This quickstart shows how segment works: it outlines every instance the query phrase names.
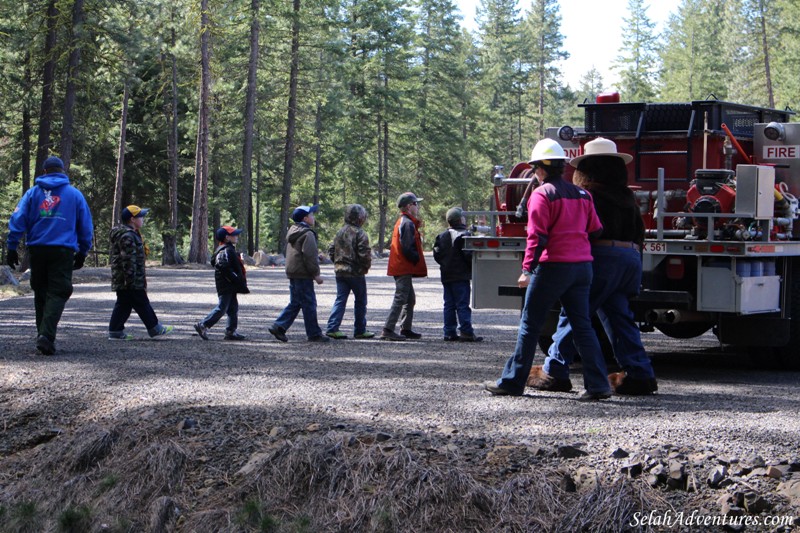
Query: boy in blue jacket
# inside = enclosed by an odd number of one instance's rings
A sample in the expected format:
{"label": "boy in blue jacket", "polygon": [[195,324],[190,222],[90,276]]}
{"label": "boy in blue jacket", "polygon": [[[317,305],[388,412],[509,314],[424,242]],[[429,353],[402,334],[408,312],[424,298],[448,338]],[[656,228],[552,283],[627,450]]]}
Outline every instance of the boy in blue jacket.
{"label": "boy in blue jacket", "polygon": [[17,248],[23,234],[26,234],[31,273],[30,283],[35,295],[34,299],[37,331],[36,348],[42,355],[55,355],[55,342],[57,327],[66,304],[73,291],[72,272],[82,267],[93,240],[93,220],[87,203],[81,192],[70,184],[69,178],[65,173],[63,160],[52,155],[46,159],[43,165],[44,175],[35,180],[36,185],[25,192],[9,221],[7,264],[13,269],[20,263]]}
{"label": "boy in blue jacket", "polygon": [[247,286],[245,267],[234,247],[242,230],[229,226],[222,226],[216,230],[215,237],[219,245],[212,254],[211,263],[215,270],[215,282],[219,300],[217,306],[201,321],[194,326],[199,336],[204,340],[208,340],[208,330],[220,320],[223,315],[227,314],[227,325],[224,340],[244,341],[247,337],[237,332],[238,320],[238,303],[237,294],[246,294],[250,292]]}

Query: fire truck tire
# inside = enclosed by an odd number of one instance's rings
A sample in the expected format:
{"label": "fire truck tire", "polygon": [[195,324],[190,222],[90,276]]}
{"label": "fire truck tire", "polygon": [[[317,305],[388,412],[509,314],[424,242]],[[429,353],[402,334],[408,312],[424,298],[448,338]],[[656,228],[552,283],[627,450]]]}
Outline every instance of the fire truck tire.
{"label": "fire truck tire", "polygon": [[702,335],[712,327],[714,323],[700,322],[685,322],[687,323],[671,324],[655,324],[655,327],[664,334],[670,337],[680,339],[687,339],[697,337]]}
{"label": "fire truck tire", "polygon": [[765,364],[773,369],[790,370],[800,370],[800,262],[796,258],[791,265],[791,288],[789,308],[791,317],[790,328],[790,341],[784,346],[775,348],[757,347],[750,347],[748,351],[752,359],[761,365]]}

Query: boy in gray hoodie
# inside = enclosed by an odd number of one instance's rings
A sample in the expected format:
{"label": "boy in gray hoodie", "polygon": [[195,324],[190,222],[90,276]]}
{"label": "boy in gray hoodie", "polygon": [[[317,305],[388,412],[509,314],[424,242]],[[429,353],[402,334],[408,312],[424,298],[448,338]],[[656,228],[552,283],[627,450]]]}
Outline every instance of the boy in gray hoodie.
{"label": "boy in gray hoodie", "polygon": [[291,215],[295,224],[288,230],[286,254],[286,274],[290,281],[290,301],[276,320],[267,330],[281,342],[288,342],[286,332],[302,310],[307,337],[310,342],[330,342],[329,338],[323,334],[317,319],[317,305],[314,287],[314,282],[321,285],[324,281],[320,274],[318,251],[316,234],[312,229],[315,224],[314,214],[318,211],[319,205],[307,206],[303,205],[296,208]]}

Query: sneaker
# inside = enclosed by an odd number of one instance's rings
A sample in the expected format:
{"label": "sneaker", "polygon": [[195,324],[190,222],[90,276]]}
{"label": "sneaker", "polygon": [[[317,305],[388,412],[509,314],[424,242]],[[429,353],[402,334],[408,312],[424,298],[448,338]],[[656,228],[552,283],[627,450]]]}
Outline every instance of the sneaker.
{"label": "sneaker", "polygon": [[554,392],[568,392],[572,390],[572,385],[569,379],[554,378],[544,371],[541,365],[532,366],[527,382],[527,386],[538,390]]}
{"label": "sneaker", "polygon": [[405,341],[406,337],[399,335],[392,330],[384,328],[380,338],[385,340],[396,341]]}
{"label": "sneaker", "polygon": [[159,325],[158,328],[155,333],[150,335],[152,339],[153,338],[164,336],[174,331],[174,326],[169,326]]}
{"label": "sneaker", "polygon": [[375,333],[369,331],[365,331],[365,332],[355,334],[354,337],[356,339],[371,339],[375,337]]}
{"label": "sneaker", "polygon": [[201,323],[195,323],[194,328],[198,334],[202,339],[207,341],[208,339],[208,328],[206,327]]}
{"label": "sneaker", "polygon": [[330,342],[330,338],[324,335],[318,335],[313,337],[308,338],[309,343],[310,342],[316,342],[325,343]]}
{"label": "sneaker", "polygon": [[340,339],[346,339],[347,335],[340,331],[328,331],[330,332],[326,332],[326,336],[335,339],[339,340]]}
{"label": "sneaker", "polygon": [[611,397],[611,391],[597,392],[592,392],[586,391],[579,396],[578,401],[584,402],[597,401],[608,399]]}
{"label": "sneaker", "polygon": [[411,330],[401,330],[399,334],[408,339],[419,339],[423,336],[422,335]]}
{"label": "sneaker", "polygon": [[463,342],[481,342],[483,341],[483,337],[477,336],[473,333],[474,334],[466,334],[462,333],[458,336],[457,340]]}
{"label": "sneaker", "polygon": [[56,351],[55,347],[54,342],[44,335],[38,335],[36,342],[36,348],[39,353],[47,356],[54,355]]}
{"label": "sneaker", "polygon": [[278,326],[272,326],[268,328],[268,331],[280,341],[284,343],[288,341],[288,337],[285,335],[286,330]]}
{"label": "sneaker", "polygon": [[134,336],[131,334],[123,332],[125,331],[117,332],[113,332],[109,331],[108,336],[108,340],[119,340],[126,341],[133,340]]}
{"label": "sneaker", "polygon": [[643,396],[652,394],[658,390],[657,382],[655,378],[634,378],[623,372],[609,374],[609,383],[614,393],[621,395]]}
{"label": "sneaker", "polygon": [[232,332],[226,330],[224,337],[224,340],[229,341],[241,341],[246,340],[247,336],[240,334],[236,331]]}
{"label": "sneaker", "polygon": [[454,342],[459,340],[459,337],[456,335],[445,335],[442,339],[446,342]]}
{"label": "sneaker", "polygon": [[488,381],[483,383],[484,390],[488,391],[490,393],[494,396],[522,396],[524,391],[525,390],[516,391],[512,391],[508,389],[503,388],[497,385],[496,381]]}

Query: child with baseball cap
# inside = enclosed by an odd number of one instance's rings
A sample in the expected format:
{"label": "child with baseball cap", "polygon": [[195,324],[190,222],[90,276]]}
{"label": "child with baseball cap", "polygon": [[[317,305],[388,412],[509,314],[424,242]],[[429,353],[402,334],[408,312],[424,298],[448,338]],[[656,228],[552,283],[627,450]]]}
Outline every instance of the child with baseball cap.
{"label": "child with baseball cap", "polygon": [[286,258],[286,273],[290,283],[290,302],[267,330],[281,342],[288,342],[286,332],[302,310],[307,339],[311,342],[329,342],[330,338],[324,335],[318,323],[317,310],[317,302],[313,283],[322,284],[324,280],[320,273],[317,236],[313,228],[315,224],[315,213],[320,209],[318,205],[301,205],[294,210],[291,217],[295,224],[290,227],[287,235]]}
{"label": "child with baseball cap", "polygon": [[112,229],[110,236],[110,258],[112,274],[112,289],[116,291],[117,299],[110,318],[108,336],[109,340],[130,340],[134,337],[124,331],[126,321],[130,317],[131,311],[135,310],[147,329],[150,338],[160,337],[173,331],[174,327],[162,325],[159,321],[148,298],[145,265],[147,249],[140,232],[149,209],[130,204],[122,210],[121,217],[122,224]]}
{"label": "child with baseball cap", "polygon": [[208,330],[220,320],[223,315],[227,314],[227,326],[225,331],[224,340],[246,340],[245,336],[237,332],[238,320],[238,303],[237,294],[246,294],[250,292],[247,286],[245,266],[235,248],[241,230],[231,226],[222,226],[215,231],[215,238],[219,245],[212,254],[211,263],[215,270],[215,281],[218,298],[218,304],[204,319],[193,326],[202,340],[208,340]]}

